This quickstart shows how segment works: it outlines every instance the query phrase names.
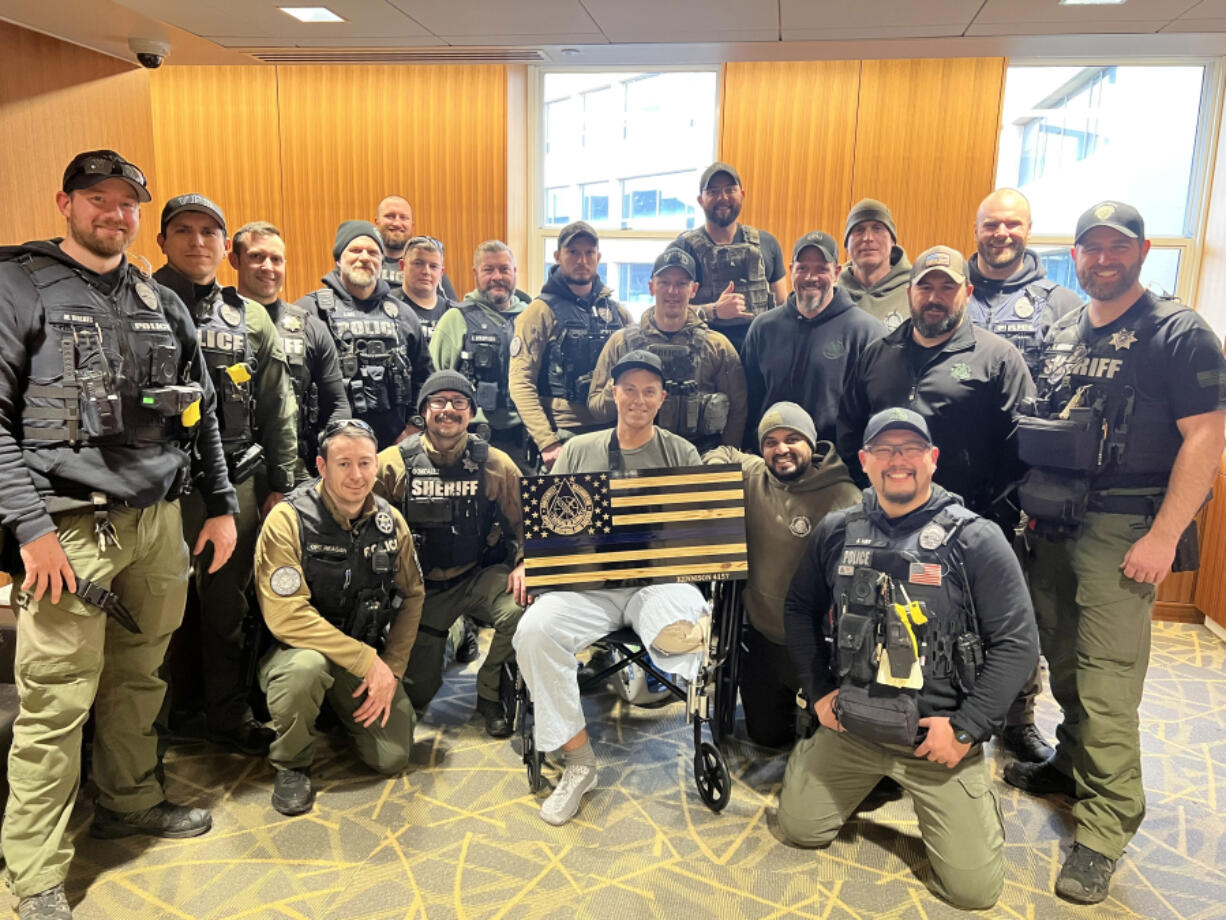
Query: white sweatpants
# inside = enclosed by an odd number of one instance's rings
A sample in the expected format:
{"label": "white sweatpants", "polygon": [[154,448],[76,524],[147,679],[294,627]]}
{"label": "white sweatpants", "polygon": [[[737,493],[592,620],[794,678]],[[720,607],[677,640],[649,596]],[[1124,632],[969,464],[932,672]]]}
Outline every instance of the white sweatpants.
{"label": "white sweatpants", "polygon": [[576,668],[576,654],[609,633],[629,625],[649,648],[653,660],[662,670],[693,680],[697,675],[701,654],[665,655],[650,647],[662,628],[679,621],[697,622],[707,604],[697,588],[689,584],[663,584],[650,586],[582,591],[557,591],[545,594],[528,607],[517,627],[513,642],[519,667],[534,700],[536,748],[544,752],[555,751],[585,728]]}

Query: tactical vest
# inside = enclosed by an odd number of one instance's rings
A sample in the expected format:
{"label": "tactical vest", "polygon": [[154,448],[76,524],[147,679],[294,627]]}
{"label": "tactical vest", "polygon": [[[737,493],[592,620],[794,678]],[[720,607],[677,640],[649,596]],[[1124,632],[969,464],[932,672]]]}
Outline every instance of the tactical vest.
{"label": "tactical vest", "polygon": [[298,515],[302,570],[311,595],[311,603],[324,619],[347,634],[377,648],[381,646],[385,630],[397,608],[398,598],[395,582],[399,545],[390,504],[374,495],[375,513],[360,522],[350,532],[343,529],[328,510],[314,483],[308,483],[291,492],[287,499]]}
{"label": "tactical vest", "polygon": [[307,352],[306,325],[309,314],[301,306],[281,301],[276,326],[282,342],[299,411],[297,427],[299,439],[300,454],[307,458],[302,449],[305,445],[304,438],[319,428],[319,400],[318,385],[314,379],[308,361]]}
{"label": "tactical vest", "polygon": [[928,619],[924,637],[927,648],[922,665],[923,680],[949,681],[954,679],[955,645],[960,634],[977,631],[957,543],[958,530],[979,516],[959,504],[949,505],[939,511],[928,524],[899,538],[880,530],[862,505],[847,511],[846,534],[833,588],[837,618],[836,669],[842,679],[854,670],[852,658],[860,650],[871,652],[876,645],[860,647],[853,635],[851,619],[873,607],[863,593],[864,574],[869,571],[886,575],[905,591],[910,600],[920,602]]}
{"label": "tactical vest", "polygon": [[201,349],[217,393],[217,418],[223,446],[229,454],[237,447],[251,444],[254,439],[253,415],[254,411],[253,377],[257,369],[250,343],[244,300],[232,286],[218,289],[192,307]]}
{"label": "tactical vest", "polygon": [[381,264],[380,277],[387,282],[389,286],[393,291],[401,289],[403,285],[403,272],[399,267],[399,259],[390,259],[384,258]]}
{"label": "tactical vest", "polygon": [[751,226],[739,225],[744,242],[724,245],[714,243],[702,227],[682,233],[682,237],[692,249],[701,268],[701,280],[699,288],[692,301],[696,304],[705,304],[717,301],[730,282],[735,283],[735,292],[744,295],[746,310],[756,315],[764,312],[775,305],[767,278],[759,231]]}
{"label": "tactical vest", "polygon": [[317,302],[337,344],[340,368],[355,415],[382,412],[410,404],[412,395],[411,364],[396,321],[402,306],[390,296],[384,300],[379,310],[368,313],[358,309],[347,300],[336,297],[332,289],[324,288],[316,293]]}
{"label": "tactical vest", "polygon": [[623,325],[616,302],[604,295],[593,301],[570,299],[551,292],[542,292],[539,298],[548,305],[555,317],[554,331],[546,347],[541,374],[544,386],[538,381],[538,391],[553,397],[585,405],[588,397],[592,373],[602,350],[609,337]]}
{"label": "tactical vest", "polygon": [[728,417],[729,401],[726,393],[700,392],[698,380],[709,331],[704,325],[690,329],[689,344],[676,344],[649,339],[638,326],[625,329],[624,338],[628,350],[647,350],[660,358],[664,372],[664,386],[667,396],[656,416],[655,424],[687,439],[707,438],[722,433]]}
{"label": "tactical vest", "polygon": [[990,307],[973,295],[968,305],[971,322],[1010,341],[1021,353],[1034,380],[1038,378],[1041,370],[1045,336],[1055,320],[1049,302],[1050,293],[1058,286],[1053,280],[1041,279],[1011,293],[994,307]]}
{"label": "tactical vest", "polygon": [[182,350],[150,280],[129,263],[113,294],[107,295],[90,284],[76,270],[50,257],[23,252],[14,246],[0,253],[0,261],[15,260],[29,276],[44,316],[44,336],[33,343],[34,350],[29,356],[28,381],[20,408],[22,440],[74,447],[147,446],[173,440],[185,445],[190,438],[177,413],[171,414],[150,408],[150,392],[179,384]]}
{"label": "tactical vest", "polygon": [[497,504],[488,497],[485,485],[485,469],[489,454],[489,444],[469,434],[465,451],[453,466],[440,470],[430,459],[420,434],[416,434],[398,444],[406,471],[406,479],[402,510],[416,541],[419,559],[424,572],[474,565],[481,561],[498,512]]}
{"label": "tactical vest", "polygon": [[476,392],[478,406],[485,411],[513,408],[509,396],[508,377],[511,339],[514,335],[513,323],[509,321],[500,323],[492,319],[479,304],[468,302],[459,306],[466,325],[458,370],[468,378]]}

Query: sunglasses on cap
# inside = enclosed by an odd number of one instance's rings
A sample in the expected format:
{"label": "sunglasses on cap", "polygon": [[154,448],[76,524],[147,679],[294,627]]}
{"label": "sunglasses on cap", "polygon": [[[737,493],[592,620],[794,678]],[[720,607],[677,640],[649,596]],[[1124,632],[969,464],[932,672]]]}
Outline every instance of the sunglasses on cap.
{"label": "sunglasses on cap", "polygon": [[119,161],[103,156],[92,156],[80,160],[75,163],[68,178],[68,182],[81,175],[122,178],[137,183],[143,188],[147,186],[146,178],[142,171],[133,164]]}
{"label": "sunglasses on cap", "polygon": [[337,420],[328,423],[324,429],[321,438],[326,439],[338,433],[346,428],[352,427],[369,436],[375,439],[375,433],[371,425],[362,420],[350,418]]}
{"label": "sunglasses on cap", "polygon": [[444,253],[445,248],[442,242],[436,238],[426,235],[419,235],[411,238],[406,244],[406,250],[412,248],[417,245],[425,244],[436,248],[440,253]]}

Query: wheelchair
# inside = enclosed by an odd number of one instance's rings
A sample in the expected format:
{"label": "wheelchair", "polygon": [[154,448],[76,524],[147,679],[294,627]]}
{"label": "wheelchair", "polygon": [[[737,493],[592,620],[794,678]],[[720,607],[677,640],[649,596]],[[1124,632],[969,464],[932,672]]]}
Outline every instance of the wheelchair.
{"label": "wheelchair", "polygon": [[[609,677],[623,678],[633,668],[639,669],[664,688],[673,699],[686,702],[686,723],[692,723],[694,743],[693,774],[700,799],[716,814],[727,805],[731,795],[731,777],[720,746],[731,733],[735,719],[743,616],[741,598],[744,581],[720,581],[709,583],[705,591],[711,610],[711,631],[696,679],[684,688],[656,666],[641,639],[629,628],[620,629],[597,640],[592,647],[610,652],[615,662],[582,681],[581,691],[602,685]],[[536,749],[532,701],[526,683],[513,662],[504,665],[502,687],[504,705],[520,740],[530,790],[536,794],[547,787],[543,772],[545,754]],[[704,740],[702,727],[706,726],[712,741]]]}

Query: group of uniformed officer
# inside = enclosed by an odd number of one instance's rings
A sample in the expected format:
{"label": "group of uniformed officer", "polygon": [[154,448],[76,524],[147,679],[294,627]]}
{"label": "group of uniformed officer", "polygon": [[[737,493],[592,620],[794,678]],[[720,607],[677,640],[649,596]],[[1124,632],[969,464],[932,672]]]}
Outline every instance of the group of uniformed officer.
{"label": "group of uniformed officer", "polygon": [[[974,258],[938,245],[908,262],[888,206],[868,198],[852,207],[844,233],[845,266],[829,233],[809,231],[792,248],[790,296],[782,250],[771,234],[738,222],[746,191],[735,168],[716,162],[700,178],[704,225],[681,235],[652,265],[653,304],[636,324],[600,276],[599,232],[581,220],[561,229],[553,269],[536,299],[518,290],[514,253],[497,239],[476,248],[473,291],[459,301],[444,272],[444,244],[413,232],[411,207],[396,195],[379,203],[376,222],[343,221],[322,287],[293,304],[283,301],[286,243],[272,223],[247,223],[230,238],[221,208],[197,193],[167,201],[157,237],[167,263],[150,278],[124,258],[149,195],[142,171],[109,149],[75,156],[57,196],[67,235],[0,251],[0,502],[19,622],[16,674],[22,702],[11,755],[3,848],[22,917],[70,917],[62,886],[73,848],[64,833],[78,779],[81,729],[94,704],[95,834],[185,837],[209,830],[209,813],[164,800],[154,724],[163,704],[166,648],[184,613],[189,565],[196,572],[208,737],[251,753],[266,752],[277,771],[272,803],[287,815],[310,810],[313,725],[325,695],[364,762],[383,773],[404,769],[416,719],[441,687],[446,639],[462,614],[495,628],[477,681],[477,708],[491,737],[510,734],[498,683],[526,604],[518,475],[552,468],[568,440],[616,422],[614,380],[632,354],[663,382],[654,424],[746,472],[751,567],[796,579],[789,594],[751,574],[743,692],[751,737],[770,746],[791,744],[789,698],[804,689],[822,727],[794,751],[780,812],[786,834],[803,843],[825,842],[842,822],[810,813],[816,799],[846,818],[872,769],[833,779],[814,752],[834,750],[822,731],[860,732],[857,751],[916,795],[938,774],[883,766],[877,748],[954,768],[965,759],[982,780],[980,744],[997,731],[1018,757],[1005,779],[1029,791],[1076,794],[1077,840],[1056,887],[1074,901],[1102,900],[1116,861],[1144,812],[1136,721],[1155,583],[1185,559],[1189,527],[1223,449],[1226,364],[1214,335],[1192,310],[1148,294],[1137,279],[1149,244],[1134,208],[1104,201],[1079,220],[1072,254],[1088,303],[1049,281],[1028,243],[1030,212],[1020,192],[998,190],[979,207]],[[964,860],[943,863],[933,889],[959,904],[981,906],[999,893],[996,839],[977,852],[994,867],[983,876]],[[1054,753],[1033,726],[1035,614],[1064,718]],[[986,583],[1023,585],[1014,555],[996,551],[1017,533],[1029,584],[1008,611],[985,598]],[[264,620],[276,641],[255,663],[244,627],[253,574]],[[250,672],[267,698],[271,730],[249,708]],[[228,253],[239,287],[219,286],[215,272]],[[950,828],[992,817],[970,807]],[[851,478],[872,486],[852,508]],[[932,807],[956,807],[943,791]]]}

